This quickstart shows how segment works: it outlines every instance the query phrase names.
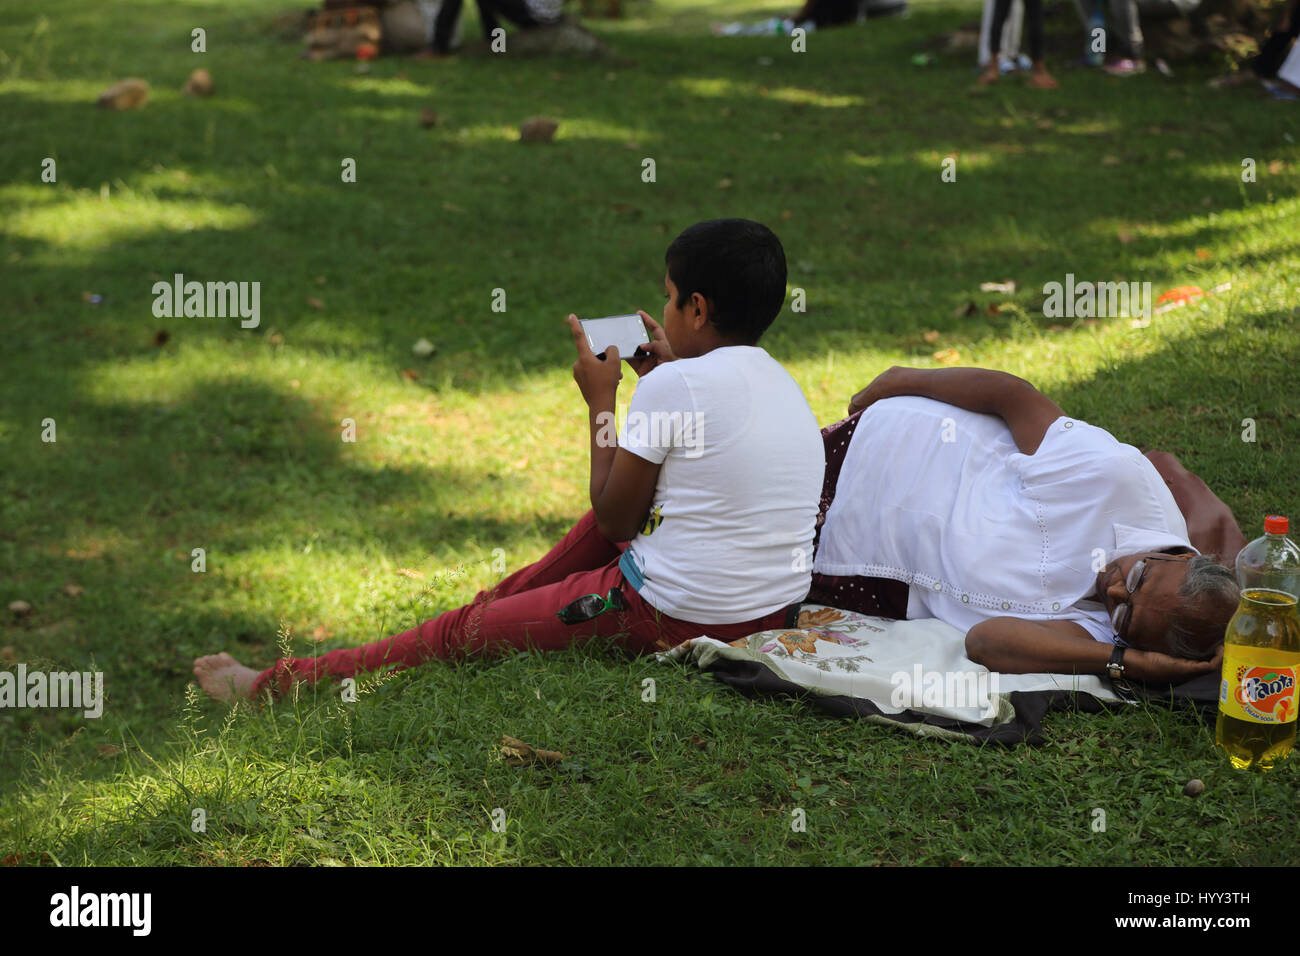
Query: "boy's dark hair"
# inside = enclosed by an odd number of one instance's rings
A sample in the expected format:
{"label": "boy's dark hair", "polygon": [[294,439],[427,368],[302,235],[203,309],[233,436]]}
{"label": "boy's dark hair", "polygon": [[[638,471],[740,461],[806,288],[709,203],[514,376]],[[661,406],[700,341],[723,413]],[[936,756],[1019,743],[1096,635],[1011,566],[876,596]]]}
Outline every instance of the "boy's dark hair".
{"label": "boy's dark hair", "polygon": [[665,258],[668,273],[678,292],[677,307],[682,308],[697,291],[711,304],[711,321],[720,335],[752,345],[757,343],[784,305],[787,268],[783,247],[775,234],[765,226],[754,221],[733,218],[703,221],[684,230],[668,247]]}

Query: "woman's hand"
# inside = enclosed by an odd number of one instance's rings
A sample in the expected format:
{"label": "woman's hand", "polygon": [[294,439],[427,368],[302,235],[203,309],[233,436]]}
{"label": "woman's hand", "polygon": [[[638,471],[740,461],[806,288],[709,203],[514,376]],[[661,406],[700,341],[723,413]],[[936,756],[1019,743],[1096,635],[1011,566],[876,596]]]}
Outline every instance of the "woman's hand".
{"label": "woman's hand", "polygon": [[651,334],[651,341],[641,346],[638,351],[646,354],[636,355],[626,360],[639,377],[643,377],[663,362],[675,361],[675,357],[671,349],[662,326],[643,311],[637,312]]}
{"label": "woman's hand", "polygon": [[586,336],[576,315],[570,314],[567,320],[574,338],[578,358],[573,367],[574,378],[588,406],[612,406],[622,374],[617,346],[611,345],[602,356],[595,355],[590,348]]}
{"label": "woman's hand", "polygon": [[920,370],[894,366],[879,375],[869,384],[853,396],[848,406],[848,414],[852,415],[883,399],[903,394],[908,394],[904,381],[905,377]]}
{"label": "woman's hand", "polygon": [[1147,682],[1180,684],[1208,673],[1217,673],[1222,667],[1223,646],[1219,645],[1213,657],[1205,662],[1176,657],[1153,651],[1146,651],[1130,648],[1125,652],[1123,660],[1126,677],[1132,677]]}

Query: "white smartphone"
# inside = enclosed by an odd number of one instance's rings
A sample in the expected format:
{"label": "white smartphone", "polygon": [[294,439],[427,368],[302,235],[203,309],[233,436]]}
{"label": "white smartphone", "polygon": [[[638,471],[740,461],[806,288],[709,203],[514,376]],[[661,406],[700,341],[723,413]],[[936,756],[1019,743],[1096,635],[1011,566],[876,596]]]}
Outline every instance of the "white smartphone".
{"label": "white smartphone", "polygon": [[627,359],[633,357],[639,347],[650,342],[650,337],[639,314],[630,314],[583,320],[579,319],[591,350],[600,357],[610,345],[618,346],[620,359]]}

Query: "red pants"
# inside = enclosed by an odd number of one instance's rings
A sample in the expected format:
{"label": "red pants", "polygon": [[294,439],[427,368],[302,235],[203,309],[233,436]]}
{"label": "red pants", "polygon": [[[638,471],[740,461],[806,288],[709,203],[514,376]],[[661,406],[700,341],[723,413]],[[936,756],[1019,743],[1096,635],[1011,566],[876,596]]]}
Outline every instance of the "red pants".
{"label": "red pants", "polygon": [[[699,624],[676,620],[653,609],[625,580],[617,564],[626,545],[612,544],[598,532],[593,512],[588,512],[545,557],[505,578],[495,588],[480,592],[470,604],[443,614],[401,634],[363,646],[332,651],[319,657],[282,659],[259,675],[252,690],[256,697],[270,684],[278,694],[287,691],[295,681],[313,682],[324,676],[342,677],[385,667],[399,669],[415,666],[430,659],[527,649],[555,650],[595,637],[613,640],[631,652],[639,653],[670,648],[689,638],[705,635],[727,642],[763,630],[794,626],[789,607],[752,621],[722,625]],[[567,626],[557,618],[558,610],[586,594],[606,595],[613,587],[621,588],[628,608],[624,611],[610,610],[586,622]]]}

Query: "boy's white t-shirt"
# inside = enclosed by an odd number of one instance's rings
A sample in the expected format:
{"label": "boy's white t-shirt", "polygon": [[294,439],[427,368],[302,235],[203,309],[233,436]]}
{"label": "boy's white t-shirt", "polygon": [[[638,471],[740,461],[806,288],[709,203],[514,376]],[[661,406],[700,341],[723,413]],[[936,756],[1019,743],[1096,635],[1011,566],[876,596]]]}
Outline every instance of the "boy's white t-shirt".
{"label": "boy's white t-shirt", "polygon": [[824,447],[817,422],[802,392],[786,370],[758,346],[730,346],[658,366],[639,381],[618,444],[648,461],[662,463],[648,520],[626,550],[620,565],[627,580],[650,605],[673,618],[704,624],[728,624],[752,620],[806,598],[810,586],[813,538],[824,474]]}

